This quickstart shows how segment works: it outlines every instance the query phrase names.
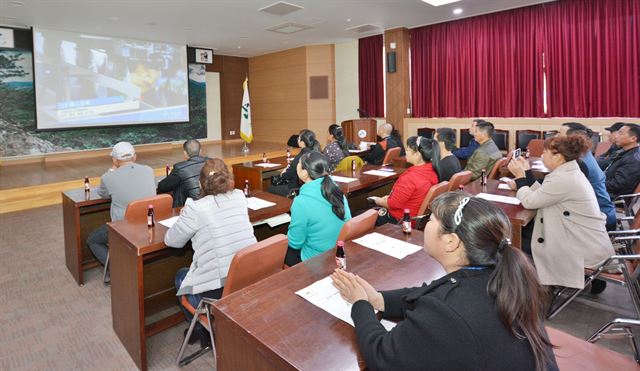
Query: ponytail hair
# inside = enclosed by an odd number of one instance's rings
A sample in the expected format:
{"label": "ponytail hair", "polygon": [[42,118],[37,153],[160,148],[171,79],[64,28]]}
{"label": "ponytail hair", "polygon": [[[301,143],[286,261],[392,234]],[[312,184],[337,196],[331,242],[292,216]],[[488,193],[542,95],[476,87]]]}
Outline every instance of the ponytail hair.
{"label": "ponytail hair", "polygon": [[440,174],[440,148],[438,143],[436,140],[419,136],[412,136],[407,139],[407,146],[413,150],[420,153],[422,158],[425,163],[432,163],[434,169],[439,176]]}
{"label": "ponytail hair", "polygon": [[329,163],[326,157],[321,152],[312,151],[303,155],[300,159],[301,168],[307,171],[311,179],[315,180],[321,178],[323,178],[321,187],[322,195],[332,206],[332,211],[339,219],[344,220],[345,218],[345,214],[344,195],[340,188],[334,183],[329,174]]}
{"label": "ponytail hair", "polygon": [[340,125],[335,124],[331,124],[329,128],[329,134],[332,135],[345,155],[348,155],[348,148],[345,137],[344,136],[344,132]]}
{"label": "ponytail hair", "polygon": [[299,141],[303,142],[304,143],[306,148],[308,148],[312,150],[319,151],[320,149],[320,144],[316,138],[316,136],[314,132],[310,130],[306,129],[304,129],[300,131],[299,136]]}
{"label": "ponytail hair", "polygon": [[510,242],[511,226],[508,218],[502,210],[489,201],[458,191],[445,193],[434,200],[431,206],[433,215],[441,224],[440,234],[455,233],[463,243],[467,258],[471,266],[493,267],[487,286],[487,293],[495,299],[495,306],[502,323],[517,339],[527,339],[531,347],[537,371],[546,370],[548,365],[553,363],[554,357],[551,344],[544,329],[545,310],[548,299],[547,291],[540,285],[535,270],[529,260],[520,250],[513,247]]}

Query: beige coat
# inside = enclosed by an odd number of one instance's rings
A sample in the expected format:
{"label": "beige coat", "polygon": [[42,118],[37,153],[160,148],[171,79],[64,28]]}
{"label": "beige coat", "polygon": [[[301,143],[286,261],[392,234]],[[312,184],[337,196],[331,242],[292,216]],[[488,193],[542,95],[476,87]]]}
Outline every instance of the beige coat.
{"label": "beige coat", "polygon": [[584,268],[596,266],[615,253],[605,228],[605,216],[600,212],[594,191],[587,179],[580,170],[576,161],[570,161],[560,166],[546,176],[542,184],[536,183],[530,187],[526,186],[518,190],[517,197],[526,209],[537,209],[531,244],[532,253],[540,281],[544,285],[556,285],[575,288],[584,287]]}

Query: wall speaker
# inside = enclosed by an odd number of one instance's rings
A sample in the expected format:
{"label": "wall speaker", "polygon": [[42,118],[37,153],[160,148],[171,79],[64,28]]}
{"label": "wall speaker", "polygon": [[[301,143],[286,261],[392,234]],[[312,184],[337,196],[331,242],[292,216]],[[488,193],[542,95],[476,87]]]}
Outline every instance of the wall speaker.
{"label": "wall speaker", "polygon": [[388,52],[387,55],[387,72],[390,73],[395,73],[396,71],[396,52]]}

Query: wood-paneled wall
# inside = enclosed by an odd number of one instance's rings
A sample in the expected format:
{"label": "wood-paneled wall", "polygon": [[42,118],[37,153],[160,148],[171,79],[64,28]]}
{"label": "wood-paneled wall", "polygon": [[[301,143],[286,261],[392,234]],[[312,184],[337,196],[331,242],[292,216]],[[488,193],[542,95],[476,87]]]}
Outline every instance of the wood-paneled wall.
{"label": "wood-paneled wall", "polygon": [[[248,58],[219,55],[215,55],[213,64],[205,66],[207,72],[220,72],[221,126],[222,139],[236,139],[240,138],[240,120],[243,91],[242,83],[249,73]],[[233,135],[229,134],[232,130],[236,133]]]}
{"label": "wood-paneled wall", "polygon": [[[410,103],[409,70],[409,51],[410,45],[409,32],[407,28],[395,28],[397,29],[386,30],[384,36],[385,50],[387,54],[394,51],[396,52],[396,72],[392,73],[386,72],[386,110],[385,114],[387,122],[392,123],[402,134],[403,130],[403,119],[410,116],[407,112]],[[395,49],[391,49],[391,43],[395,43]]]}
{"label": "wood-paneled wall", "polygon": [[334,45],[318,45],[306,47],[306,54],[307,84],[311,76],[328,76],[328,90],[329,94],[327,99],[307,99],[307,128],[315,132],[320,143],[324,146],[328,135],[328,127],[335,122],[336,115],[335,102],[335,52]]}

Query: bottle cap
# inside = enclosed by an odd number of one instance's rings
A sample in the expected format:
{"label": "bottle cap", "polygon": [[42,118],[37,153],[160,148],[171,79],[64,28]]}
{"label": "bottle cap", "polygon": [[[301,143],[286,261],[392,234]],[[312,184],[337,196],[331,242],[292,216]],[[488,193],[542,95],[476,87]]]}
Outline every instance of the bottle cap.
{"label": "bottle cap", "polygon": [[336,245],[339,246],[344,246],[344,241],[337,241]]}
{"label": "bottle cap", "polygon": [[149,204],[148,207],[149,209],[153,209],[154,208],[152,204]]}
{"label": "bottle cap", "polygon": [[410,213],[410,209],[404,209],[404,213]]}

